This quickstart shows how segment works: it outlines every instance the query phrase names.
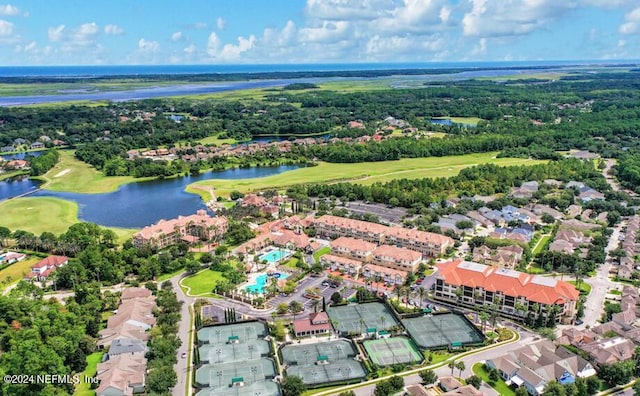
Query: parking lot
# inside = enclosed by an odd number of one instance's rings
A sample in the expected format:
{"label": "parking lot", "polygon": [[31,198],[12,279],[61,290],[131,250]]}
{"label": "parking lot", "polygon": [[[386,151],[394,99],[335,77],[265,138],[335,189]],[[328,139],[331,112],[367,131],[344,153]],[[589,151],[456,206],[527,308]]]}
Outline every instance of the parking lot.
{"label": "parking lot", "polygon": [[[288,304],[292,301],[298,301],[302,303],[305,310],[309,310],[312,307],[313,301],[322,301],[323,296],[329,305],[331,295],[335,292],[340,292],[343,298],[349,298],[355,291],[355,289],[351,288],[345,283],[332,287],[331,283],[327,280],[326,274],[318,277],[311,277],[309,276],[299,282],[295,292],[290,295],[279,295],[271,299],[269,303],[272,307],[276,307],[282,303]],[[317,289],[319,292],[320,298],[316,300],[304,296],[307,289]]]}
{"label": "parking lot", "polygon": [[367,203],[360,201],[353,201],[344,206],[337,206],[337,208],[344,208],[352,213],[361,215],[367,213],[377,216],[382,221],[392,224],[401,224],[403,217],[407,215],[407,210],[403,208],[393,207],[388,207],[388,205],[380,204]]}

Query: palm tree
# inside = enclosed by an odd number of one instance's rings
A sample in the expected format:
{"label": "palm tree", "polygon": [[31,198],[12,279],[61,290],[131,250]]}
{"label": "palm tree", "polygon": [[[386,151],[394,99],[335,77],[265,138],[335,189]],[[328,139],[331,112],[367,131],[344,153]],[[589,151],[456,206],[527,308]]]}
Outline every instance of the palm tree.
{"label": "palm tree", "polygon": [[313,300],[312,304],[311,304],[314,311],[315,314],[317,312],[317,308],[319,304],[319,301],[317,300]]}
{"label": "palm tree", "polygon": [[453,377],[454,370],[456,367],[456,365],[454,361],[450,361],[447,365],[451,370],[451,374]]}
{"label": "palm tree", "polygon": [[418,289],[418,293],[420,300],[420,307],[422,307],[424,295],[425,295],[425,289],[423,287],[419,287]]}
{"label": "palm tree", "polygon": [[456,291],[457,303],[459,306],[462,296],[463,292],[461,288],[458,288]]}
{"label": "palm tree", "polygon": [[362,334],[364,331],[365,322],[364,319],[360,318],[359,320],[360,328],[360,333]]}
{"label": "palm tree", "polygon": [[382,325],[383,330],[385,327],[386,318],[383,316],[381,316],[380,318]]}
{"label": "palm tree", "polygon": [[455,365],[455,367],[459,370],[459,374],[460,378],[462,374],[463,369],[464,371],[466,367],[464,362],[462,361],[458,361]]}
{"label": "palm tree", "polygon": [[481,321],[482,325],[482,331],[484,334],[485,330],[487,321],[490,319],[490,315],[484,310],[479,313],[479,317]]}

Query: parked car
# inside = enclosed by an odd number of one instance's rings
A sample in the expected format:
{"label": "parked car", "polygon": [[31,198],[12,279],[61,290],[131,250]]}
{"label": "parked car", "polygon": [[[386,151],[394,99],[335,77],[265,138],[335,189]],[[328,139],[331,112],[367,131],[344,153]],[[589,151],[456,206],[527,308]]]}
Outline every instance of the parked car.
{"label": "parked car", "polygon": [[184,358],[182,359],[186,358],[187,354],[188,353],[184,352],[181,354],[181,358]]}
{"label": "parked car", "polygon": [[579,319],[578,318],[575,322],[575,325],[582,325],[584,323],[583,320]]}

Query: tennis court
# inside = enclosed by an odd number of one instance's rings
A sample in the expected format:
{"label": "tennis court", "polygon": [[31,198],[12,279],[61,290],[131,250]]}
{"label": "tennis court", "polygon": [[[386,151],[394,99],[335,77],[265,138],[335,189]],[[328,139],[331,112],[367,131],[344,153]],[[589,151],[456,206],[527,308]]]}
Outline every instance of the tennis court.
{"label": "tennis court", "polygon": [[268,334],[266,324],[259,322],[244,322],[242,323],[238,323],[206,327],[204,327],[197,332],[198,339],[201,343],[210,344],[226,344],[231,338],[235,339],[239,342],[256,340],[257,339],[263,338]]}
{"label": "tennis court", "polygon": [[240,386],[221,388],[204,388],[196,393],[196,396],[253,396],[257,395],[264,396],[282,396],[279,387],[275,382],[267,381],[254,383],[239,387]]}
{"label": "tennis court", "polygon": [[375,329],[375,331],[386,330],[399,324],[383,303],[367,303],[365,304],[355,304],[328,308],[327,312],[335,328],[343,335],[354,333],[363,333],[369,330]]}
{"label": "tennis court", "polygon": [[195,380],[199,386],[218,389],[227,388],[241,381],[246,386],[253,384],[267,381],[275,377],[277,373],[275,365],[272,360],[263,358],[259,360],[240,362],[235,362],[205,365],[196,370]]}
{"label": "tennis court", "polygon": [[464,319],[461,315],[451,313],[431,316],[424,316],[401,320],[409,334],[420,348],[428,349],[435,348],[441,348],[458,344],[462,345],[467,344],[474,344],[483,342],[484,336],[470,323]]}
{"label": "tennis court", "polygon": [[405,337],[392,337],[392,338],[372,340],[368,340],[364,342],[364,347],[368,355],[373,363],[379,366],[386,366],[396,364],[411,364],[421,362],[423,357],[419,350],[413,344],[411,340]]}
{"label": "tennis court", "polygon": [[351,359],[357,355],[357,351],[351,342],[344,340],[339,340],[335,341],[325,342],[310,344],[286,345],[281,351],[283,363],[289,366],[303,364],[314,364],[318,356],[326,356],[330,362],[346,359]]}
{"label": "tennis court", "polygon": [[281,349],[282,360],[286,367],[286,374],[300,376],[306,385],[311,385],[356,379],[366,378],[366,371],[362,364],[354,359],[358,352],[352,342],[344,340],[338,340],[311,344],[288,345]]}
{"label": "tennis court", "polygon": [[233,362],[258,359],[267,356],[270,351],[270,343],[264,340],[250,340],[236,343],[212,344],[204,344],[199,349],[200,359],[202,363],[210,363]]}

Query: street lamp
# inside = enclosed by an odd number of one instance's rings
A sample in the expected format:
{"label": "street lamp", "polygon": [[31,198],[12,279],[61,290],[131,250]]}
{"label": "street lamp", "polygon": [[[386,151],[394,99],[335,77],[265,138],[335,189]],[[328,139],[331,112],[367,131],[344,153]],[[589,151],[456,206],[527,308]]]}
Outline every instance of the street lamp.
{"label": "street lamp", "polygon": [[217,362],[220,363],[220,356],[222,352],[220,348],[218,348],[218,350],[217,348],[215,352],[217,355]]}
{"label": "street lamp", "polygon": [[218,387],[221,387],[221,382],[222,374],[223,374],[221,370],[219,370],[216,372],[216,376],[217,376],[219,381],[218,382]]}
{"label": "street lamp", "polygon": [[252,361],[253,359],[253,357],[254,345],[250,345],[249,344],[248,349],[250,353],[250,357]]}
{"label": "street lamp", "polygon": [[250,370],[253,375],[253,381],[255,384],[256,380],[256,376],[257,370],[258,370],[256,366],[252,366]]}

